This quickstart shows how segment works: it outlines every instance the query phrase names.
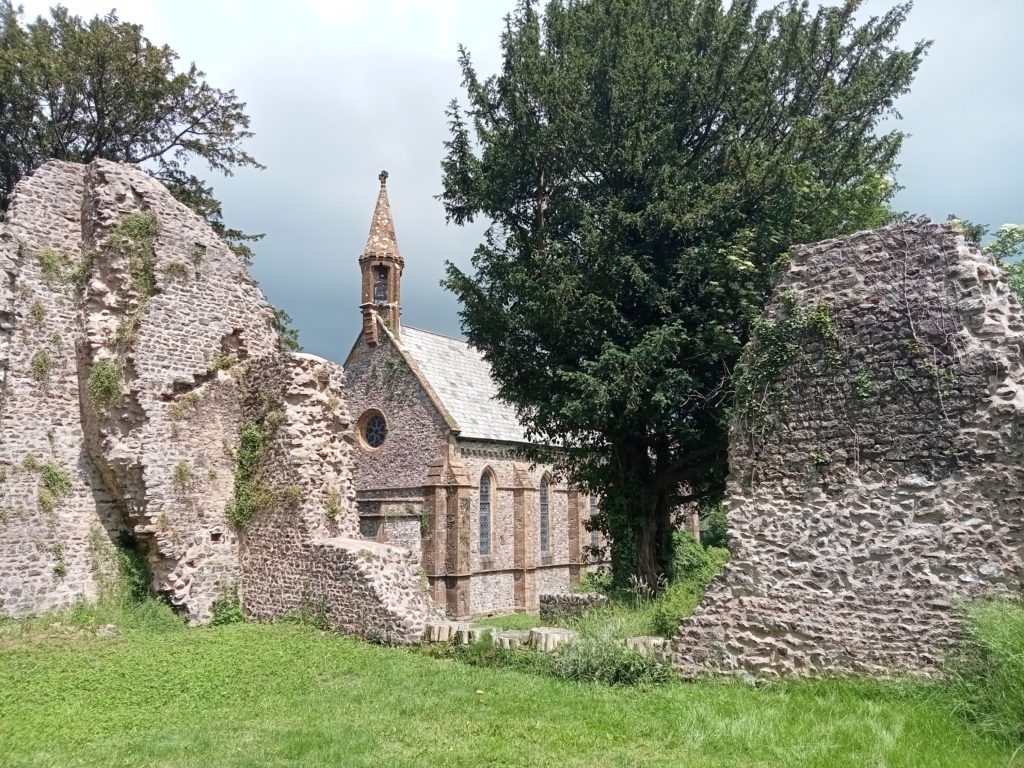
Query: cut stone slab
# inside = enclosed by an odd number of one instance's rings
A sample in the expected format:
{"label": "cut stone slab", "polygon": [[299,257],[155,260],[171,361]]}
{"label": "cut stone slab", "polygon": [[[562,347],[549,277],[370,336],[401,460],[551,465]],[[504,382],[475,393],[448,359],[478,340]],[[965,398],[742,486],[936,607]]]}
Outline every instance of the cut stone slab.
{"label": "cut stone slab", "polygon": [[459,645],[469,645],[480,639],[484,636],[492,634],[495,628],[489,627],[463,625],[458,628],[456,635],[456,643]]}
{"label": "cut stone slab", "polygon": [[627,638],[626,643],[627,648],[638,652],[646,656],[654,658],[662,658],[666,652],[669,646],[666,638],[659,636],[640,636],[636,637]]}
{"label": "cut stone slab", "polygon": [[427,643],[449,643],[457,639],[460,631],[468,631],[471,626],[467,623],[444,620],[428,621],[425,627],[424,638]]}
{"label": "cut stone slab", "polygon": [[507,631],[497,632],[492,635],[493,644],[497,647],[503,649],[513,649],[528,645],[531,630],[505,630]]}
{"label": "cut stone slab", "polygon": [[530,647],[542,652],[551,652],[559,645],[565,642],[571,642],[577,638],[577,633],[571,630],[563,628],[542,627],[538,627],[529,630],[529,634],[528,643]]}

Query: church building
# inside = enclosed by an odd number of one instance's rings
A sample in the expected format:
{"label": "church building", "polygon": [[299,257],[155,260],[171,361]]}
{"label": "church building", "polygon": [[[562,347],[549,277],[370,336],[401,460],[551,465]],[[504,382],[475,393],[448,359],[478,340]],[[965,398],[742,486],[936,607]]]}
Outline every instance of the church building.
{"label": "church building", "polygon": [[354,483],[363,537],[409,548],[419,556],[433,601],[453,618],[517,611],[537,612],[539,594],[567,592],[586,567],[588,548],[601,545],[598,534],[587,530],[586,521],[597,510],[597,500],[556,480],[549,466],[531,464],[521,456],[527,440],[513,408],[498,399],[489,366],[480,352],[462,340],[404,325],[401,319],[401,279],[405,264],[399,250],[387,192],[387,172],[381,172],[378,196],[360,266],[362,328],[345,362],[347,402],[356,424]]}

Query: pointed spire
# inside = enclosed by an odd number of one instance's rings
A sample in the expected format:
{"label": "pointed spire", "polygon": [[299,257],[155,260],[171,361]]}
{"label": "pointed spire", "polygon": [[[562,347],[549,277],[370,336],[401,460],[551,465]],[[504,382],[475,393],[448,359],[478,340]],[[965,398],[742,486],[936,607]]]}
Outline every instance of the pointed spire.
{"label": "pointed spire", "polygon": [[398,247],[393,218],[388,197],[386,184],[389,175],[386,170],[382,170],[378,176],[380,183],[380,190],[371,222],[368,240],[363,254],[363,258],[385,258],[389,257],[397,261],[402,261]]}

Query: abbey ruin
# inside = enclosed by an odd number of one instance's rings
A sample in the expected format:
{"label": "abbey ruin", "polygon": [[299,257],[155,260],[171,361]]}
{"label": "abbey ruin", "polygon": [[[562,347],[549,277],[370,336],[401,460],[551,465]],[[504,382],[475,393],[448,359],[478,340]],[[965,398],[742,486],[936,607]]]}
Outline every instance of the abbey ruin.
{"label": "abbey ruin", "polygon": [[741,671],[760,674],[935,671],[960,628],[956,603],[968,598],[1016,593],[1024,578],[1024,314],[997,266],[947,225],[917,221],[794,249],[743,363],[742,396],[731,437],[729,499],[733,557],[692,618],[685,620],[673,643],[673,660],[686,673]]}
{"label": "abbey ruin", "polygon": [[111,576],[115,544],[125,536],[142,548],[153,575],[153,587],[196,624],[208,620],[214,600],[238,588],[251,616],[276,618],[304,604],[323,607],[339,629],[394,642],[417,640],[432,609],[408,551],[362,540],[353,505],[351,427],[340,366],[312,356],[278,354],[271,309],[239,259],[196,214],[174,200],[164,187],[140,169],[98,160],[86,166],[52,161],[19,184],[0,234],[0,357],[3,380],[0,392],[0,597],[5,615],[27,615],[95,597]]}
{"label": "abbey ruin", "polygon": [[[416,643],[431,617],[539,610],[540,595],[567,592],[587,565],[586,548],[601,543],[585,524],[599,503],[518,458],[516,447],[525,440],[509,406],[496,401],[486,362],[464,342],[402,325],[399,298],[404,259],[399,254],[383,176],[369,241],[360,259],[363,327],[345,366],[310,355],[278,352],[272,310],[237,256],[206,224],[139,168],[98,161],[85,166],[51,161],[18,185],[0,237],[0,613],[18,617],[97,597],[111,578],[115,546],[127,540],[142,551],[154,577],[152,587],[195,623],[207,621],[215,600],[237,590],[249,617],[268,620],[314,605],[340,630],[392,643]],[[760,674],[934,671],[959,630],[957,600],[1015,592],[1024,575],[1024,314],[996,265],[946,225],[917,221],[794,249],[743,362],[730,453],[729,505],[734,558],[672,642],[672,659],[685,675],[739,671]]]}

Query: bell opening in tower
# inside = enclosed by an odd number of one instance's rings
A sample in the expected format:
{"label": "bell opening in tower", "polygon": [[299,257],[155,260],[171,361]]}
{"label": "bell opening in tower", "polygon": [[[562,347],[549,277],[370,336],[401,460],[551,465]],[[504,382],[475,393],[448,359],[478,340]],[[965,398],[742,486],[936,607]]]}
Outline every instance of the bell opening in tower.
{"label": "bell opening in tower", "polygon": [[377,304],[386,304],[388,300],[388,268],[383,266],[376,266],[373,270],[373,288],[374,302]]}

